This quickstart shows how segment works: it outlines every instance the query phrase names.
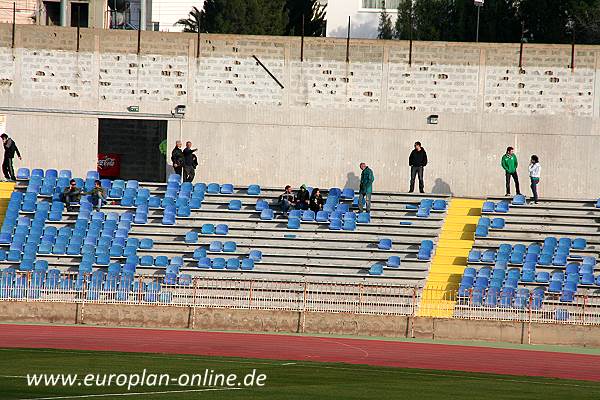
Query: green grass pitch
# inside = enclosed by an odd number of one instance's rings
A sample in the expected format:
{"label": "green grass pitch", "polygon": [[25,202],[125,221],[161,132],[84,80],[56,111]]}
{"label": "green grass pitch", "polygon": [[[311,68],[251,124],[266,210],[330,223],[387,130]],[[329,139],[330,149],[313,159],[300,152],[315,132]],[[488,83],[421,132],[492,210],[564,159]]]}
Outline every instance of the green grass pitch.
{"label": "green grass pitch", "polygon": [[[48,350],[0,349],[0,400],[25,399],[166,399],[170,400],[189,399],[360,399],[544,399],[600,399],[600,383],[552,379],[442,371],[392,368],[340,364],[244,359],[177,355]],[[241,380],[255,369],[254,377],[265,374],[264,386],[247,387],[234,385],[230,387],[201,386],[179,386],[175,383],[163,386],[134,386],[129,391],[124,386],[84,387],[82,381],[85,374],[142,374],[145,368],[147,378],[153,374],[180,378],[181,374],[197,375],[215,378],[216,374],[235,374]],[[26,374],[65,373],[79,375],[72,387],[27,386]]]}

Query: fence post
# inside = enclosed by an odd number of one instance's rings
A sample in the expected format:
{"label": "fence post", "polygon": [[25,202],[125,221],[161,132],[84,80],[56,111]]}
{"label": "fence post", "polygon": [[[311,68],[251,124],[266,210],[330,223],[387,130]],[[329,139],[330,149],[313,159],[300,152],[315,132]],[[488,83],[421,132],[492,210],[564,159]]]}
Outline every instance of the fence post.
{"label": "fence post", "polygon": [[585,324],[586,322],[586,313],[585,315],[586,306],[588,298],[587,294],[586,294],[583,299],[582,312],[582,323]]}
{"label": "fence post", "polygon": [[253,285],[254,281],[252,280],[251,279],[249,289],[248,304],[248,308],[250,309],[252,308],[253,292]]}
{"label": "fence post", "polygon": [[530,296],[528,306],[528,323],[527,334],[528,340],[527,344],[531,344],[531,333],[532,313],[532,307],[531,307],[533,296],[531,293]]}
{"label": "fence post", "polygon": [[410,318],[411,322],[410,327],[411,331],[410,332],[410,337],[414,339],[414,322],[416,315],[416,294],[417,288],[413,286],[412,304],[412,308]]}
{"label": "fence post", "polygon": [[11,48],[15,49],[15,45],[16,25],[16,2],[13,2],[12,24],[12,43]]}

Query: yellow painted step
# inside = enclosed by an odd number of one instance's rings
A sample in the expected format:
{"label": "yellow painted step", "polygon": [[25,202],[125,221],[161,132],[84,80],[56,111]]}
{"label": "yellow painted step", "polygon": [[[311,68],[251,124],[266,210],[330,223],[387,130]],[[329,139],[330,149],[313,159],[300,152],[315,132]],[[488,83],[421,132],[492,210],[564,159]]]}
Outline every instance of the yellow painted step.
{"label": "yellow painted step", "polygon": [[438,248],[447,248],[445,247],[468,249],[470,250],[473,244],[473,240],[469,240],[449,238],[442,236],[438,242]]}
{"label": "yellow painted step", "polygon": [[476,225],[479,221],[480,217],[478,216],[453,215],[449,215],[445,220],[446,223],[458,224],[456,223],[462,224],[466,223],[470,224],[474,224]]}
{"label": "yellow painted step", "polygon": [[472,232],[475,232],[476,228],[476,223],[472,224],[458,223],[451,223],[451,222],[447,224],[445,222],[442,228],[442,232],[447,231]]}
{"label": "yellow painted step", "polygon": [[436,252],[436,256],[451,257],[464,257],[464,248],[449,247],[445,247],[441,248],[439,246]]}

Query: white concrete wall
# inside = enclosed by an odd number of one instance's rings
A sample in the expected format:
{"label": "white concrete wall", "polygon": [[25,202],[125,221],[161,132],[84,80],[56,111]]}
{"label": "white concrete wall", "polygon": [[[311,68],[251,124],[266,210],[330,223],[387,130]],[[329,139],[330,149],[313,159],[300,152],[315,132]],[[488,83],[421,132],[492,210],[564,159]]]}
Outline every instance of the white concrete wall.
{"label": "white concrete wall", "polygon": [[[201,149],[197,180],[278,186],[305,183],[317,186],[355,186],[359,161],[370,163],[376,174],[375,190],[406,190],[408,185],[408,155],[415,140],[422,140],[431,160],[426,170],[426,190],[476,196],[504,193],[504,177],[498,163],[507,145],[517,147],[523,191],[527,192],[526,162],[531,153],[540,156],[543,167],[541,195],[557,197],[598,197],[600,170],[595,158],[600,144],[600,49],[595,46],[577,46],[574,71],[570,69],[570,46],[525,45],[522,70],[518,68],[518,44],[414,43],[411,66],[408,62],[408,43],[397,41],[352,41],[349,64],[346,60],[345,40],[311,38],[305,41],[304,62],[300,62],[300,40],[291,38],[202,35],[200,57],[196,58],[196,35],[143,32],[140,55],[136,55],[136,33],[83,30],[80,53],[74,53],[72,29],[24,26],[18,30],[16,50],[0,46],[0,113],[8,114],[8,129],[25,154],[24,166],[69,167],[82,172],[95,167],[97,124],[95,117],[118,112],[124,117],[128,106],[139,105],[141,113],[169,114],[176,104],[188,105],[180,134],[179,121],[169,121],[169,147],[179,138],[192,140]],[[255,54],[284,85],[282,90],[255,61]],[[10,29],[0,24],[0,43],[10,43]],[[428,115],[439,114],[438,125],[427,125]],[[57,112],[32,115],[31,108]],[[79,111],[91,114],[74,117]]]}
{"label": "white concrete wall", "polygon": [[[361,38],[372,39],[377,37],[379,20],[381,10],[362,9],[362,0],[328,0],[327,9],[327,37],[346,38],[347,36],[348,17],[351,17],[351,38]],[[390,8],[386,11],[391,15],[393,25],[397,15],[397,9]]]}

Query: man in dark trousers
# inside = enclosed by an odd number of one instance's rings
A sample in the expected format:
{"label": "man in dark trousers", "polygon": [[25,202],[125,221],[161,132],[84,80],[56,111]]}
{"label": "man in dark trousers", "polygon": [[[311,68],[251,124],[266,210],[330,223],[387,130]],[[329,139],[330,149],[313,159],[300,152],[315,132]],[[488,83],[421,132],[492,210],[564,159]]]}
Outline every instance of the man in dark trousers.
{"label": "man in dark trousers", "polygon": [[414,192],[415,179],[418,174],[419,184],[419,189],[420,193],[424,193],[424,182],[423,178],[424,168],[427,164],[428,161],[426,151],[422,146],[420,142],[415,142],[414,148],[409,157],[409,164],[411,168],[411,174],[409,194]]}
{"label": "man in dark trousers", "polygon": [[359,212],[363,213],[363,202],[367,203],[366,204],[366,212],[370,214],[371,208],[371,202],[374,178],[373,171],[368,167],[366,163],[362,162],[359,166],[362,172],[361,173],[359,192],[359,201],[358,205],[359,209]]}
{"label": "man in dark trousers", "polygon": [[172,151],[171,159],[172,163],[175,173],[182,177],[184,162],[184,155],[182,149],[181,151],[182,145],[182,141],[178,140],[175,147]]}
{"label": "man in dark trousers", "polygon": [[69,183],[69,186],[64,189],[60,196],[60,200],[64,203],[68,212],[73,211],[71,205],[72,202],[79,202],[81,194],[82,194],[82,190],[76,186],[76,181],[72,178]]}
{"label": "man in dark trousers", "polygon": [[183,182],[192,182],[195,176],[195,168],[198,166],[197,159],[193,153],[197,151],[197,149],[192,149],[192,142],[186,142],[186,147],[183,151],[184,160],[184,164],[183,169],[184,177]]}
{"label": "man in dark trousers", "polygon": [[14,141],[4,132],[0,137],[2,139],[4,148],[4,158],[2,166],[3,173],[6,179],[9,180],[16,181],[13,164],[13,160],[15,155],[15,152],[19,159],[22,160],[20,153]]}
{"label": "man in dark trousers", "polygon": [[508,147],[506,152],[503,156],[501,160],[501,165],[505,173],[506,188],[506,192],[505,196],[510,196],[510,178],[512,177],[514,181],[517,195],[521,195],[520,190],[519,180],[517,171],[518,165],[518,160],[513,147]]}

